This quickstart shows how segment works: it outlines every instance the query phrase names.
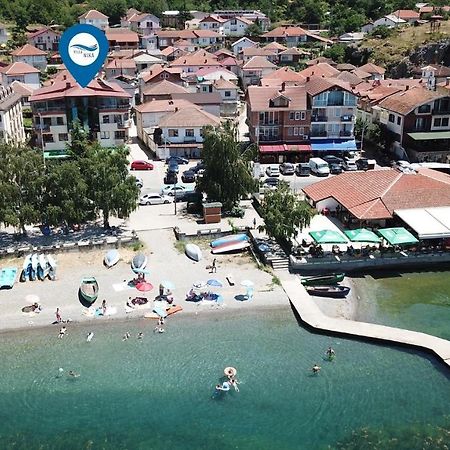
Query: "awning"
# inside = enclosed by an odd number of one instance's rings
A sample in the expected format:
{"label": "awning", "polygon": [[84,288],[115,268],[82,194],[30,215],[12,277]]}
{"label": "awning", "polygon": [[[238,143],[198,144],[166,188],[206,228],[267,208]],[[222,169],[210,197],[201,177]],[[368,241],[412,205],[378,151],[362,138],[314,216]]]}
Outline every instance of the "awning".
{"label": "awning", "polygon": [[336,231],[332,230],[322,230],[318,231],[312,231],[308,233],[314,240],[316,242],[320,244],[333,244],[348,243],[347,239],[341,234]]}
{"label": "awning", "polygon": [[347,237],[353,242],[364,242],[377,243],[381,241],[381,239],[373,232],[372,231],[365,228],[358,228],[360,229],[349,230],[345,230],[344,232]]}
{"label": "awning", "polygon": [[51,150],[49,151],[44,151],[44,158],[47,159],[61,159],[68,158],[71,156],[65,151],[67,150]]}
{"label": "awning", "polygon": [[311,146],[306,144],[278,144],[276,145],[259,145],[259,149],[260,153],[276,153],[293,152],[291,153],[298,152],[311,152]]}
{"label": "awning", "polygon": [[413,209],[395,210],[394,213],[398,216],[415,231],[420,239],[428,239],[445,238],[450,237],[450,207],[432,207],[434,208]]}
{"label": "awning", "polygon": [[408,136],[417,141],[428,140],[443,140],[450,139],[450,131],[438,131],[436,132],[424,132],[408,133]]}
{"label": "awning", "polygon": [[392,245],[404,245],[417,243],[418,241],[409,231],[402,227],[396,228],[389,228],[377,230],[379,234]]}
{"label": "awning", "polygon": [[356,151],[356,143],[354,139],[352,140],[341,141],[337,140],[324,140],[317,142],[312,142],[311,147],[313,151]]}

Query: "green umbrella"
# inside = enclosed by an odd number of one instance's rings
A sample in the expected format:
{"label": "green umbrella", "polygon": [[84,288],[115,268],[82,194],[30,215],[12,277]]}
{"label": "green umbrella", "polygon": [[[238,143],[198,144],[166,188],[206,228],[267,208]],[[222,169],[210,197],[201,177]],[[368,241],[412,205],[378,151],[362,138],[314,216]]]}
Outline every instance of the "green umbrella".
{"label": "green umbrella", "polygon": [[362,242],[379,243],[381,240],[379,236],[378,236],[373,232],[372,231],[365,228],[358,228],[360,229],[349,230],[345,230],[344,232],[346,236],[351,240],[349,241],[358,242]]}
{"label": "green umbrella", "polygon": [[381,229],[377,231],[389,244],[394,245],[400,245],[413,244],[419,242],[409,231],[402,227],[392,228]]}
{"label": "green umbrella", "polygon": [[323,230],[319,231],[313,231],[309,232],[310,236],[313,238],[316,243],[321,244],[333,244],[348,243],[347,239],[341,234],[333,230]]}

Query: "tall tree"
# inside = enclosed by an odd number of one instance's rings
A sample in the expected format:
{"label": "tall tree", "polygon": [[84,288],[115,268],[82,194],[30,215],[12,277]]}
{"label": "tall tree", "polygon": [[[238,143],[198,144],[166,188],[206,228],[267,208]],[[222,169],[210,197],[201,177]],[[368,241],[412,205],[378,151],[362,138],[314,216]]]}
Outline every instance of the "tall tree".
{"label": "tall tree", "polygon": [[209,200],[222,202],[224,210],[230,210],[237,205],[241,198],[255,191],[257,185],[250,171],[250,162],[255,156],[255,146],[249,146],[246,150],[242,150],[237,138],[237,130],[230,120],[218,128],[207,127],[204,131],[204,139],[202,155],[205,166],[205,171],[202,178],[198,181],[198,189],[207,194]]}
{"label": "tall tree", "polygon": [[34,149],[27,147],[16,147],[5,144],[0,144],[0,160],[2,163],[2,167],[0,171],[0,222],[6,225],[10,225],[18,228],[25,234],[25,225],[33,224],[39,222],[41,218],[41,203],[43,190],[44,168],[42,153]]}
{"label": "tall tree", "polygon": [[262,216],[265,224],[260,227],[270,236],[279,241],[290,245],[290,241],[305,227],[309,225],[310,221],[315,214],[315,210],[310,205],[304,201],[300,201],[296,195],[291,191],[289,185],[283,181],[276,190],[268,192],[264,197],[262,204]]}

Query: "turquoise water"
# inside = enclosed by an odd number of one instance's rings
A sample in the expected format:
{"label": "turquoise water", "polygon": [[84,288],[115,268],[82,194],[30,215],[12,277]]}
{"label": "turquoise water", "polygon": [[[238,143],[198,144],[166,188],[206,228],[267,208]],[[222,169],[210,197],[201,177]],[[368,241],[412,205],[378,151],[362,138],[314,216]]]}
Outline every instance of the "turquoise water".
{"label": "turquoise water", "polygon": [[446,271],[439,272],[403,273],[387,277],[374,277],[369,275],[355,280],[361,292],[359,320],[367,321],[429,333],[450,340],[450,272]]}
{"label": "turquoise water", "polygon": [[[2,334],[0,344],[0,449],[231,449],[311,449],[336,448],[338,441],[351,439],[352,431],[367,426],[374,430],[391,430],[428,424],[434,429],[449,411],[450,385],[447,371],[432,358],[404,350],[313,334],[298,325],[290,308],[248,313],[244,312],[172,317],[163,335],[152,334],[153,321],[95,323],[93,342],[84,342],[93,325],[68,325],[68,336],[61,340],[57,339],[57,328]],[[211,395],[227,364],[236,366],[241,383],[239,393],[231,392],[213,401]],[[57,377],[59,367],[80,372],[80,378]],[[336,358],[332,363],[323,359],[324,351],[331,344],[336,350]],[[309,370],[315,362],[323,367],[316,377]],[[129,330],[133,338],[122,343],[122,335]],[[143,341],[135,339],[139,330],[145,333]]]}

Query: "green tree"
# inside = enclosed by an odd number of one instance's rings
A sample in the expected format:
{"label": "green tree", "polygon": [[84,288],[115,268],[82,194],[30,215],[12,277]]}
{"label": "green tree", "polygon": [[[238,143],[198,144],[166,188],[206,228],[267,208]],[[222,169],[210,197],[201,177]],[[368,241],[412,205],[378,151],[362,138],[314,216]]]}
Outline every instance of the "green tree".
{"label": "green tree", "polygon": [[111,148],[102,148],[98,143],[94,143],[89,146],[85,157],[80,160],[81,170],[82,175],[86,182],[87,186],[89,200],[92,202],[92,206],[97,214],[102,213],[104,226],[109,229],[109,219],[112,214],[122,218],[128,217],[132,211],[136,210],[139,190],[136,185],[135,178],[129,175],[127,157],[129,153],[125,147]]}
{"label": "green tree", "polygon": [[205,166],[205,171],[202,178],[198,181],[198,189],[207,194],[209,200],[214,201],[218,201],[223,204],[224,210],[228,211],[238,204],[239,200],[244,196],[255,191],[257,184],[252,175],[250,169],[250,162],[255,156],[255,146],[250,146],[243,152],[237,137],[237,130],[230,120],[220,127],[216,128],[210,127],[206,127],[204,131],[204,139],[202,155]]}
{"label": "green tree", "polygon": [[335,44],[325,50],[323,54],[323,56],[324,56],[331,59],[337,63],[343,63],[345,59],[345,46],[342,44]]}
{"label": "green tree", "polygon": [[264,197],[262,204],[262,217],[265,223],[259,228],[264,231],[271,237],[290,246],[290,242],[304,227],[308,226],[312,218],[315,214],[315,210],[310,205],[304,201],[300,201],[296,195],[292,192],[288,184],[283,182],[279,186],[276,190],[268,192]]}
{"label": "green tree", "polygon": [[41,221],[41,204],[43,189],[44,171],[44,167],[42,155],[40,151],[26,147],[17,147],[6,144],[0,144],[0,161],[2,161],[2,167],[0,171],[0,222],[6,225],[10,225],[20,229],[25,234],[25,225],[33,224]]}
{"label": "green tree", "polygon": [[121,19],[125,14],[128,7],[126,0],[96,0],[91,2],[92,9],[96,9],[109,17],[109,21],[110,25],[119,24]]}
{"label": "green tree", "polygon": [[43,197],[43,213],[45,217],[45,222],[52,226],[56,226],[63,223],[70,227],[71,225],[81,223],[87,219],[92,217],[93,210],[92,205],[87,196],[87,185],[81,174],[80,167],[76,161],[55,161],[47,163],[46,169],[45,190]]}

